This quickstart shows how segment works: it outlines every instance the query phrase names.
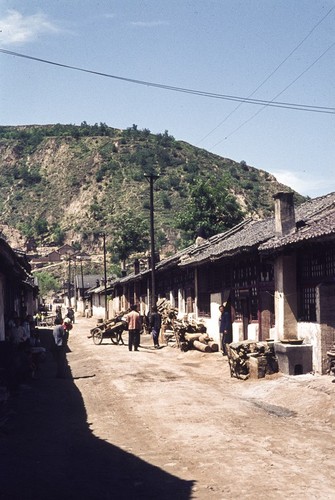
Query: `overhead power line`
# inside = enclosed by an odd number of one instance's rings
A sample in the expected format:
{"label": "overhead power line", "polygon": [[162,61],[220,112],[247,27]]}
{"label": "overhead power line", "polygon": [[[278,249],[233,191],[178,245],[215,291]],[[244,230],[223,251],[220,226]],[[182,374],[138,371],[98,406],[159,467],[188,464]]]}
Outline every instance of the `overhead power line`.
{"label": "overhead power line", "polygon": [[[273,101],[282,94],[290,87],[308,71],[312,67],[331,49],[335,46],[335,41],[315,60],[289,84],[270,101],[271,102]],[[223,139],[218,142],[211,147],[215,147],[217,146],[230,137],[239,130],[246,124],[248,123],[265,109],[269,106],[266,104],[261,108],[259,109],[252,115],[231,132]]]}
{"label": "overhead power line", "polygon": [[237,96],[215,93],[204,91],[173,86],[130,78],[120,76],[69,65],[35,57],[16,52],[15,52],[0,48],[0,53],[22,58],[55,66],[95,75],[114,79],[130,83],[166,90],[196,95],[204,97],[240,102],[256,105],[274,107],[302,111],[330,114],[335,114],[335,108],[331,107],[306,105],[306,104],[289,103],[285,102],[274,102],[266,100],[257,99],[253,99]]}
{"label": "overhead power line", "polygon": [[[251,98],[285,63],[303,44],[312,34],[315,30],[331,13],[335,7],[332,7],[313,27],[307,34],[275,68],[246,98]],[[222,125],[245,103],[241,102],[227,115],[223,119],[222,121],[198,141],[198,144],[204,141],[208,137]],[[271,100],[272,102],[275,98]],[[288,88],[287,86],[285,90]]]}

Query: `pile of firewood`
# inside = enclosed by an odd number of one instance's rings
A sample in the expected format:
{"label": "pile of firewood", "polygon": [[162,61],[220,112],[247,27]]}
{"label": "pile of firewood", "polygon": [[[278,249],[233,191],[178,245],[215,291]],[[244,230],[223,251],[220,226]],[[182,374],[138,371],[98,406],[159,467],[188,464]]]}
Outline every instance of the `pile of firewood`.
{"label": "pile of firewood", "polygon": [[179,348],[183,351],[187,351],[191,349],[196,349],[203,352],[218,352],[218,345],[207,333],[205,325],[203,323],[192,320],[189,321],[186,314],[182,319],[177,319],[178,309],[174,308],[167,299],[160,299],[157,303],[157,308],[162,317],[162,333],[163,337],[166,342],[173,342],[173,345]]}
{"label": "pile of firewood", "polygon": [[174,327],[174,323],[177,319],[178,309],[174,307],[172,307],[171,303],[166,299],[162,298],[157,301],[157,309],[162,319],[162,329],[166,331],[173,331]]}
{"label": "pile of firewood", "polygon": [[[181,344],[180,348],[185,351],[193,348],[198,350],[202,352],[218,352],[219,348],[218,343],[213,340],[207,333],[190,333],[187,331],[181,333],[183,340],[179,343]],[[203,325],[199,325],[200,329],[204,327]]]}
{"label": "pile of firewood", "polygon": [[255,378],[261,378],[274,373],[278,372],[278,363],[275,354],[273,344],[272,342],[259,342],[247,340],[246,341],[234,342],[226,345],[231,376],[244,380],[250,377]]}

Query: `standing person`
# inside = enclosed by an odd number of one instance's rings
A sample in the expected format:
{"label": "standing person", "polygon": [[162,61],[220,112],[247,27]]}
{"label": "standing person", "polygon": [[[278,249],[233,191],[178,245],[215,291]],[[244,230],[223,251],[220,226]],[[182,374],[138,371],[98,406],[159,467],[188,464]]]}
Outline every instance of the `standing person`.
{"label": "standing person", "polygon": [[126,315],[126,319],[128,326],[128,333],[129,331],[128,340],[128,350],[131,351],[133,346],[135,351],[138,351],[139,346],[140,342],[140,332],[141,326],[140,315],[137,310],[137,304],[131,306],[131,312]]}
{"label": "standing person", "polygon": [[75,315],[74,311],[72,307],[68,307],[68,308],[67,312],[66,317],[70,319],[72,323],[75,323]]}
{"label": "standing person", "polygon": [[59,324],[54,327],[53,331],[53,335],[55,343],[55,355],[57,366],[57,372],[56,374],[57,378],[65,378],[66,374],[66,353],[68,337],[68,331],[64,328],[63,324]]}
{"label": "standing person", "polygon": [[17,312],[13,311],[7,323],[6,328],[6,336],[9,341],[12,345],[16,345],[19,343],[18,328],[18,317]]}
{"label": "standing person", "polygon": [[62,314],[60,305],[59,307],[58,305],[56,308],[56,314],[54,324],[57,325],[61,325],[63,322]]}
{"label": "standing person", "polygon": [[29,346],[30,332],[30,327],[28,331],[28,325],[21,318],[17,318],[16,321],[16,327],[15,334],[16,338],[15,342],[19,347],[21,351],[23,351]]}
{"label": "standing person", "polygon": [[31,318],[29,315],[25,315],[24,319],[22,321],[22,326],[24,330],[24,338],[23,340],[24,342],[29,341],[27,342],[28,344],[30,343],[31,331]]}
{"label": "standing person", "polygon": [[73,327],[73,325],[70,318],[68,316],[64,319],[63,323],[63,327],[65,331],[69,334]]}
{"label": "standing person", "polygon": [[228,342],[229,344],[231,340],[230,337],[230,315],[227,302],[226,302],[219,307],[220,314],[219,321],[219,330],[221,342],[221,346],[222,354],[225,355],[227,354],[226,345]]}
{"label": "standing person", "polygon": [[159,348],[159,335],[161,327],[161,315],[158,313],[156,305],[152,309],[152,313],[150,317],[150,324],[152,336],[154,344],[154,348]]}

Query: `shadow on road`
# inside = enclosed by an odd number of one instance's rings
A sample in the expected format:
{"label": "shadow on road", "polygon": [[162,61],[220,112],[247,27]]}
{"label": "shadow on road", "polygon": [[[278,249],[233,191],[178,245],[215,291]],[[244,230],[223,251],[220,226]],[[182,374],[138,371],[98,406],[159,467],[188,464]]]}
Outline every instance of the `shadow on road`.
{"label": "shadow on road", "polygon": [[180,479],[94,436],[89,426],[83,400],[80,393],[71,379],[55,379],[55,367],[50,350],[52,339],[52,330],[41,330],[41,338],[45,347],[49,348],[47,358],[41,367],[39,378],[23,387],[18,395],[11,398],[11,406],[15,412],[7,432],[0,434],[0,500],[44,500],[89,499],[106,500],[133,499],[186,500],[190,499],[193,482]]}

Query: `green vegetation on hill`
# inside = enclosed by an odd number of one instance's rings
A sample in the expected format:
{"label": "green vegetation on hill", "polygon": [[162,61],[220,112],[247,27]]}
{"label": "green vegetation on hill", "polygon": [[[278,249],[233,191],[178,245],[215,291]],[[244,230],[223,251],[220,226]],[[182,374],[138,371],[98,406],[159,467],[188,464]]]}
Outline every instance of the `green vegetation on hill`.
{"label": "green vegetation on hill", "polygon": [[[109,247],[118,257],[136,251],[142,252],[149,231],[149,184],[143,175],[154,172],[159,175],[154,185],[155,225],[158,246],[169,253],[177,248],[181,241],[188,242],[194,237],[198,226],[206,226],[207,232],[227,229],[233,223],[239,220],[241,215],[268,216],[273,210],[273,196],[276,192],[290,189],[276,181],[271,174],[248,165],[215,155],[184,142],[175,140],[167,131],[161,134],[152,134],[148,129],[140,130],[134,125],[125,130],[114,129],[102,123],[91,126],[84,122],[80,126],[64,125],[0,127],[0,208],[2,215],[2,223],[18,229],[31,242],[60,245],[65,242],[75,242],[78,248],[86,249],[96,244],[102,231],[106,233]],[[197,204],[201,186],[206,188],[210,196],[218,196],[218,189],[222,190],[223,205],[219,208],[226,211],[226,219],[231,221],[229,226],[218,214],[216,219],[207,218],[206,224],[202,224]],[[140,234],[133,238],[140,243],[138,249],[131,245],[118,244],[122,239],[122,220],[133,218]],[[187,214],[198,218],[192,228],[185,222]],[[130,239],[129,224],[125,224],[125,238]],[[296,202],[304,198],[296,193]]]}

